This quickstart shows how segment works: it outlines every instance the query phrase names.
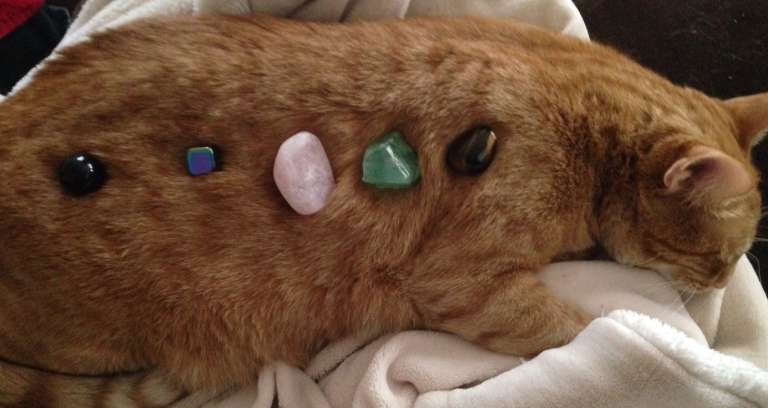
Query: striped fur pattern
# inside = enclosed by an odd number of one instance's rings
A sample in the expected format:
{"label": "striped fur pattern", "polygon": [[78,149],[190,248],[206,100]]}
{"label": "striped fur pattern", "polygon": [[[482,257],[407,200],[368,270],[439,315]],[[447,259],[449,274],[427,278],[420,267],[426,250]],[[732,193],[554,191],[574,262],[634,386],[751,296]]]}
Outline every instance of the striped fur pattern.
{"label": "striped fur pattern", "polygon": [[[749,162],[750,147],[768,124],[768,95],[722,101],[672,84],[608,48],[508,21],[468,18],[432,18],[347,24],[301,23],[260,16],[206,16],[146,21],[101,34],[66,51],[0,107],[0,175],[6,184],[0,191],[0,358],[20,365],[0,364],[0,407],[151,407],[165,405],[189,392],[215,393],[254,382],[260,368],[277,360],[301,366],[330,341],[349,335],[368,336],[414,328],[446,331],[499,352],[527,355],[568,343],[594,318],[554,297],[534,276],[549,261],[600,247],[617,261],[663,272],[684,290],[697,291],[725,285],[737,258],[751,246],[760,212],[757,172]],[[297,215],[283,200],[272,179],[273,159],[282,141],[301,130],[317,134],[327,151],[337,183],[326,208],[312,216]],[[360,182],[362,153],[372,141],[396,128],[417,152],[423,179],[410,190],[381,191]],[[471,178],[451,170],[444,157],[453,139],[477,126],[490,126],[498,137],[496,158],[483,174]],[[81,198],[66,195],[57,181],[57,168],[64,157],[86,151],[105,163],[109,178],[101,190]],[[213,144],[223,152],[223,171],[190,178],[184,159],[188,148]],[[120,372],[146,372],[132,376],[109,377]]]}

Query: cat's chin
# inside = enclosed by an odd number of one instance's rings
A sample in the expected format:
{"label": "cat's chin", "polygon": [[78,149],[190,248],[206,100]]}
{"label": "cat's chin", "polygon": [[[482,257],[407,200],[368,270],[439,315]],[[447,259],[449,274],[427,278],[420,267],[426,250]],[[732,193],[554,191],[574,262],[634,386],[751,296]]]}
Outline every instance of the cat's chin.
{"label": "cat's chin", "polygon": [[693,295],[700,294],[712,291],[712,290],[717,289],[713,286],[697,286],[697,284],[689,283],[691,284],[674,282],[675,287],[681,295]]}
{"label": "cat's chin", "polygon": [[671,279],[666,276],[664,276],[667,280],[671,282],[681,295],[690,295],[706,293],[715,290],[724,288],[726,286],[727,280],[721,280],[710,282],[702,282],[692,278],[679,277]]}
{"label": "cat's chin", "polygon": [[705,293],[717,289],[722,289],[728,281],[726,280],[721,280],[707,283],[691,278],[686,277],[684,273],[669,265],[657,265],[651,269],[655,271],[667,281],[682,295],[691,295]]}

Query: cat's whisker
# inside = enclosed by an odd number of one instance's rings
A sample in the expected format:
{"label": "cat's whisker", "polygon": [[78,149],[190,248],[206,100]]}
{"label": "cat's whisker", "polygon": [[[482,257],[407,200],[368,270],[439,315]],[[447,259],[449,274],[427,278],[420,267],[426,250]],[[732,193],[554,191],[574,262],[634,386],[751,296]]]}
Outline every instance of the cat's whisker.
{"label": "cat's whisker", "polygon": [[660,292],[664,292],[668,293],[672,290],[674,294],[678,292],[677,286],[676,288],[675,284],[671,284],[667,286],[662,286],[647,290],[643,290],[642,293],[647,296],[652,295],[658,294]]}
{"label": "cat's whisker", "polygon": [[696,289],[696,285],[694,285],[688,284],[686,287],[686,291],[684,292],[688,292],[688,298],[684,299],[685,294],[681,294],[681,303],[678,307],[673,313],[676,314],[680,312],[680,310],[684,309],[693,297],[694,297],[695,293],[691,288],[693,286],[694,291]]}
{"label": "cat's whisker", "polygon": [[[674,300],[673,302],[670,302],[668,306],[665,309],[660,315],[660,318],[663,318],[667,316],[672,310],[675,304]],[[680,282],[674,281],[669,283],[672,283],[673,285],[676,284],[680,284]],[[686,289],[687,291],[687,286]]]}
{"label": "cat's whisker", "polygon": [[641,292],[647,295],[655,293],[662,290],[669,289],[675,289],[675,282],[664,281],[666,282],[658,282],[646,284],[638,285],[633,288],[637,291]]}
{"label": "cat's whisker", "polygon": [[[697,291],[700,285],[696,284],[688,284],[683,294],[681,294],[681,299],[682,303],[675,312],[676,314],[681,310],[687,306],[687,305],[696,294],[696,289]],[[686,293],[688,295],[686,300],[685,296]]]}
{"label": "cat's whisker", "polygon": [[759,258],[753,254],[749,252],[746,252],[746,255],[753,258],[757,266],[757,276],[759,281],[761,285],[763,284],[762,279],[760,263]]}
{"label": "cat's whisker", "polygon": [[675,302],[671,302],[663,312],[659,316],[660,320],[672,314],[679,313],[692,299],[696,294],[695,290],[700,286],[692,282],[675,280],[669,283],[685,289],[678,291],[680,303],[674,310],[672,310],[675,305]]}
{"label": "cat's whisker", "polygon": [[685,303],[686,307],[690,301],[699,293],[696,292],[692,292],[689,297]]}
{"label": "cat's whisker", "polygon": [[658,253],[656,255],[644,261],[637,264],[637,266],[639,266],[641,267],[646,265],[652,261],[660,257],[661,255],[662,254]]}
{"label": "cat's whisker", "polygon": [[676,283],[675,282],[666,280],[662,282],[657,282],[641,284],[635,286],[635,289],[651,288],[662,287],[667,287],[672,286]]}

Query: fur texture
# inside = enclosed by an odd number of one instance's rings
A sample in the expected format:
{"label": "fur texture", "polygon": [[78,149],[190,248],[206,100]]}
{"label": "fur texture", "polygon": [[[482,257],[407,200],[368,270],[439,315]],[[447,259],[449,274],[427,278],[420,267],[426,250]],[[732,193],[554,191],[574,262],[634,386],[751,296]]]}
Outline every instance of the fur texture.
{"label": "fur texture", "polygon": [[[768,97],[762,95],[724,102],[670,83],[610,49],[508,21],[462,18],[372,22],[346,25],[290,22],[262,16],[214,17],[145,21],[100,36],[67,50],[0,108],[0,172],[7,184],[0,192],[0,356],[9,362],[59,373],[96,375],[160,368],[186,389],[217,391],[252,382],[259,368],[275,360],[301,365],[329,341],[348,335],[369,336],[412,328],[448,331],[502,353],[531,354],[567,343],[593,318],[554,297],[532,274],[551,260],[599,247],[620,262],[657,269],[689,291],[724,286],[738,257],[750,247],[760,213],[757,173],[747,159],[753,140],[768,124]],[[319,135],[338,181],[327,207],[313,216],[297,215],[283,200],[272,179],[273,159],[282,141],[301,130]],[[360,182],[363,149],[391,129],[400,130],[419,156],[422,178],[415,188],[383,192]],[[478,124],[492,127],[499,139],[495,160],[483,174],[471,178],[453,173],[446,164],[446,149],[456,136]],[[100,191],[78,199],[65,194],[57,181],[57,168],[64,156],[87,151],[106,163],[109,179]],[[224,171],[198,177],[188,176],[184,159],[187,148],[209,144],[222,148]],[[20,391],[1,402],[8,406],[53,406],[33,393]]]}

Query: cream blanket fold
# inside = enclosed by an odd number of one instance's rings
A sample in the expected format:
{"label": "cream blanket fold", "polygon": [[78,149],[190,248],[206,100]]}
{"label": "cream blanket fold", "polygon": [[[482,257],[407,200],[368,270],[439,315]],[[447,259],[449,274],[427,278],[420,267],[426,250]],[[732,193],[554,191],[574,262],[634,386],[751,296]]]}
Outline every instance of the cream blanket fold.
{"label": "cream blanket fold", "polygon": [[[173,408],[269,408],[276,405],[285,408],[376,407],[453,407],[457,408],[532,407],[650,407],[768,407],[768,327],[768,302],[749,263],[743,257],[727,289],[683,299],[658,274],[605,262],[574,262],[554,264],[539,273],[540,279],[565,300],[599,316],[569,345],[545,352],[528,361],[490,352],[448,334],[423,331],[402,332],[377,339],[342,339],[319,353],[305,371],[280,363],[262,370],[257,385],[213,398],[197,393],[175,404]],[[586,27],[571,0],[231,0],[90,0],[85,4],[59,48],[83,41],[96,31],[152,16],[182,14],[262,12],[297,19],[334,21],[432,15],[469,14],[511,18],[543,26],[548,29],[588,40]],[[16,87],[21,88],[34,79],[34,70]]]}

